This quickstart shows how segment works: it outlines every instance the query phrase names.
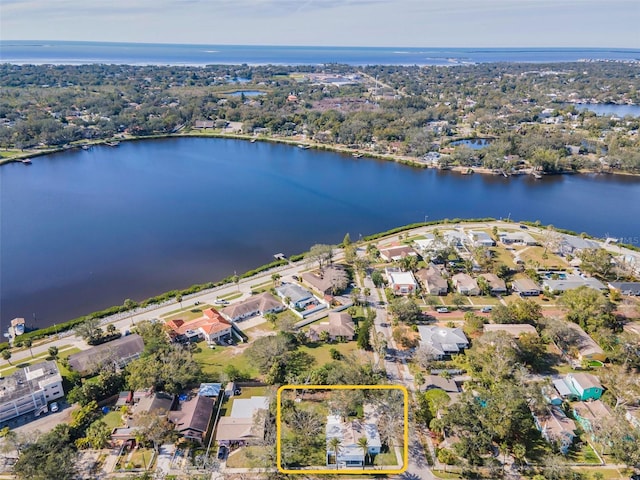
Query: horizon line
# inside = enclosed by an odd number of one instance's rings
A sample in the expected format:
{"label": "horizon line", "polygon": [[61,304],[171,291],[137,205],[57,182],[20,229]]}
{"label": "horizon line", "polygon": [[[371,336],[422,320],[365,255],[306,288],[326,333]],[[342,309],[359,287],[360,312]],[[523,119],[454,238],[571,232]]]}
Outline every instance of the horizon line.
{"label": "horizon line", "polygon": [[640,46],[636,47],[613,47],[591,46],[548,46],[540,45],[498,46],[479,45],[469,46],[429,46],[385,45],[337,45],[325,44],[321,45],[289,44],[260,44],[250,43],[246,44],[228,43],[193,43],[171,42],[151,42],[129,41],[78,40],[30,39],[0,39],[0,44],[10,44],[13,42],[35,42],[42,43],[46,42],[57,43],[88,43],[103,44],[126,45],[145,45],[208,46],[239,47],[263,47],[267,48],[278,47],[301,48],[357,48],[380,49],[400,48],[409,49],[454,49],[477,50],[520,50],[524,49],[531,50],[589,50],[602,51],[623,50],[636,51],[640,52]]}

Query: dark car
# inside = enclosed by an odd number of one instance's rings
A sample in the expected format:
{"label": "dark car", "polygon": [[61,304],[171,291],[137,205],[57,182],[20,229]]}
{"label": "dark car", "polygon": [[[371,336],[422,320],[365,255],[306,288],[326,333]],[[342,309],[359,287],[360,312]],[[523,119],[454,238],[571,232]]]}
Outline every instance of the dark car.
{"label": "dark car", "polygon": [[226,457],[228,453],[228,448],[225,446],[220,446],[218,450],[217,458],[220,460],[224,460]]}

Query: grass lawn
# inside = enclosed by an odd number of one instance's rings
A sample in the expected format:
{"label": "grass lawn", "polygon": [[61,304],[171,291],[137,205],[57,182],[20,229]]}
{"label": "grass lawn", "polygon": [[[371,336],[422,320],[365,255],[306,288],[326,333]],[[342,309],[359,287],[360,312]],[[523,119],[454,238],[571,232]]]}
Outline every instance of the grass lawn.
{"label": "grass lawn", "polygon": [[491,250],[495,259],[498,263],[502,263],[510,268],[514,269],[516,265],[515,266],[514,258],[511,252],[501,247],[497,248],[492,248]]}
{"label": "grass lawn", "polygon": [[389,452],[383,453],[378,454],[375,458],[374,463],[377,466],[391,466],[398,465],[398,461],[394,449],[390,449]]}
{"label": "grass lawn", "polygon": [[133,468],[142,468],[149,469],[152,465],[151,463],[154,459],[154,451],[151,449],[145,448],[134,450],[128,463],[133,464]]}
{"label": "grass lawn", "polygon": [[277,332],[276,326],[271,322],[267,321],[263,323],[242,331],[249,337],[249,341],[253,341],[257,338],[271,334],[273,332]]}
{"label": "grass lawn", "polygon": [[207,304],[202,304],[204,305],[192,306],[171,312],[162,316],[165,321],[180,319],[187,321],[192,320],[203,317],[203,310],[210,308],[214,308],[212,306]]}
{"label": "grass lawn", "polygon": [[264,467],[260,463],[261,460],[270,447],[262,446],[246,446],[248,447],[243,447],[229,455],[226,464],[228,468],[249,468]]}
{"label": "grass lawn", "polygon": [[603,479],[608,480],[625,480],[629,479],[630,472],[624,470],[612,469],[608,469],[596,467],[577,467],[572,469],[584,475],[588,475],[587,479],[594,479],[596,473],[600,473]]}
{"label": "grass lawn", "polygon": [[235,347],[217,346],[216,344],[215,349],[210,349],[204,340],[197,344],[202,351],[194,353],[194,358],[201,367],[205,374],[217,379],[222,372],[225,366],[229,365],[233,365],[241,371],[252,377],[256,376],[258,372],[244,353],[234,354]]}
{"label": "grass lawn", "polygon": [[460,474],[456,473],[440,471],[441,470],[432,470],[433,475],[437,478],[448,479],[459,479],[463,478]]}
{"label": "grass lawn", "polygon": [[548,251],[547,250],[546,257],[548,258],[543,258],[545,249],[540,246],[533,246],[522,250],[518,255],[526,264],[538,265],[542,268],[566,268],[567,264],[565,260],[558,256]]}
{"label": "grass lawn", "polygon": [[123,424],[122,419],[122,413],[119,411],[112,411],[107,414],[101,419],[103,421],[112,429],[117,427]]}
{"label": "grass lawn", "polygon": [[243,295],[242,292],[233,292],[223,295],[221,295],[217,298],[223,299],[229,301],[239,298]]}
{"label": "grass lawn", "polygon": [[500,301],[497,297],[489,296],[471,296],[473,297],[468,297],[468,301],[475,306],[479,307],[488,305],[491,306],[499,305]]}
{"label": "grass lawn", "polygon": [[313,356],[316,360],[317,365],[322,365],[331,362],[332,360],[330,353],[331,348],[334,348],[341,353],[345,357],[358,349],[357,345],[355,341],[352,341],[347,343],[336,343],[328,344],[317,342],[319,343],[311,343],[307,345],[299,347],[299,351],[302,351],[308,353]]}
{"label": "grass lawn", "polygon": [[[32,358],[28,358],[23,361],[13,359],[11,366],[8,362],[2,367],[0,367],[0,373],[3,376],[8,376],[14,373],[17,369],[17,365],[26,366],[33,365],[44,361],[49,356],[48,352],[43,352],[43,353],[36,355]],[[65,358],[72,354],[82,351],[78,347],[63,346],[59,348],[59,358]],[[69,371],[59,362],[57,362],[61,375],[68,375]]]}
{"label": "grass lawn", "polygon": [[578,463],[583,463],[599,465],[600,461],[598,457],[591,446],[587,443],[583,441],[582,446],[579,450],[574,448],[571,449],[567,457],[572,461]]}

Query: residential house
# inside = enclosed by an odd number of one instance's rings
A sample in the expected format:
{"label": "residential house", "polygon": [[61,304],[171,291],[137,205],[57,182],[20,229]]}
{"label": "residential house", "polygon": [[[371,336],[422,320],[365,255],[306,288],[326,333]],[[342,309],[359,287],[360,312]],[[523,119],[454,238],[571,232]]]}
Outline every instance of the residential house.
{"label": "residential house", "polygon": [[135,406],[134,411],[137,413],[149,413],[164,414],[170,411],[174,406],[176,398],[174,395],[163,392],[148,392],[147,394],[141,397]]}
{"label": "residential house", "polygon": [[82,374],[92,374],[99,369],[108,364],[113,365],[117,368],[122,368],[135,359],[139,358],[144,349],[144,342],[141,336],[135,334],[131,334],[97,346],[92,347],[79,353],[73,354],[68,357],[68,363],[73,370]]}
{"label": "residential house", "polygon": [[206,436],[213,413],[215,402],[213,399],[205,396],[197,395],[190,399],[181,403],[179,410],[170,413],[170,418],[175,426],[175,430],[185,439],[194,441],[202,444]]}
{"label": "residential house", "polygon": [[604,390],[598,378],[590,373],[570,373],[562,378],[553,380],[553,383],[561,397],[567,399],[575,399],[583,401],[590,400],[598,400],[601,396]]}
{"label": "residential house", "polygon": [[331,340],[341,339],[349,340],[353,340],[355,333],[355,326],[351,316],[345,312],[330,312],[328,316],[328,322],[324,322],[311,326],[308,333],[309,338],[313,341],[319,341],[323,332],[327,332]]}
{"label": "residential house", "polygon": [[485,324],[483,327],[484,333],[499,332],[504,332],[514,338],[518,339],[521,335],[526,334],[532,335],[537,337],[538,333],[535,327],[531,325],[527,324]]}
{"label": "residential house", "polygon": [[420,269],[416,273],[416,277],[420,280],[426,291],[429,295],[446,295],[448,291],[448,283],[446,279],[442,277],[441,273],[432,265],[427,268]]}
{"label": "residential house", "polygon": [[215,438],[219,445],[245,445],[258,442],[263,440],[266,426],[266,413],[269,407],[268,397],[264,396],[253,396],[248,399],[235,399],[233,403],[230,415],[219,418],[216,431]]}
{"label": "residential house", "polygon": [[332,296],[338,293],[343,289],[338,287],[341,285],[346,287],[348,283],[348,274],[342,266],[336,265],[326,266],[324,269],[305,273],[302,274],[302,279],[324,295]]}
{"label": "residential house", "polygon": [[8,421],[26,414],[32,414],[36,417],[47,412],[49,402],[62,398],[64,394],[62,379],[55,361],[44,361],[23,368],[19,368],[13,373],[5,377],[0,377],[0,430]]}
{"label": "residential house", "polygon": [[446,244],[455,247],[462,247],[470,240],[463,231],[453,230],[446,230],[442,232],[442,235]]}
{"label": "residential house", "polygon": [[318,305],[318,299],[309,291],[299,285],[285,282],[280,285],[276,289],[277,294],[284,300],[289,299],[291,305],[296,308],[302,310],[311,305]]}
{"label": "residential house", "polygon": [[490,293],[493,295],[498,295],[505,294],[507,291],[506,285],[504,281],[496,275],[492,273],[485,273],[480,275],[480,277],[484,278],[488,284],[490,289]]}
{"label": "residential house", "polygon": [[188,321],[177,319],[166,322],[166,326],[170,337],[175,340],[180,341],[192,341],[202,338],[210,344],[214,344],[232,336],[232,324],[226,319],[216,310],[210,308],[203,311],[203,317]]}
{"label": "residential house", "polygon": [[576,348],[578,352],[578,356],[580,360],[597,360],[602,362],[606,360],[606,355],[603,349],[578,325],[572,322],[565,322],[565,325],[573,331],[572,346]]}
{"label": "residential house", "polygon": [[520,295],[521,297],[526,296],[539,296],[542,292],[541,288],[532,280],[528,278],[524,278],[520,279],[517,279],[512,282],[512,290]]}
{"label": "residential house", "polygon": [[514,232],[503,232],[499,233],[499,238],[501,243],[505,245],[519,245],[534,246],[538,244],[534,237],[532,237],[529,233],[520,231]]}
{"label": "residential house", "polygon": [[216,123],[212,120],[196,120],[195,123],[194,128],[197,129],[210,129],[214,128],[215,124]]}
{"label": "residential house", "polygon": [[640,429],[640,407],[628,407],[625,414],[625,418],[636,428]]}
{"label": "residential house", "polygon": [[452,282],[455,289],[460,293],[464,295],[474,296],[480,294],[480,290],[476,280],[467,274],[463,273],[459,273],[452,276]]}
{"label": "residential house", "polygon": [[461,350],[468,348],[469,344],[468,340],[463,332],[460,328],[456,328],[419,325],[418,329],[421,339],[421,344],[427,348],[435,357],[440,359],[448,355],[460,353]]}
{"label": "residential house", "polygon": [[555,253],[566,256],[567,255],[574,255],[585,249],[595,249],[600,248],[598,243],[592,240],[565,234],[559,234],[559,240],[557,250]]}
{"label": "residential house", "polygon": [[416,293],[418,290],[418,285],[412,272],[409,271],[403,272],[398,269],[386,268],[385,271],[389,284],[389,286],[395,295],[408,295]]}
{"label": "residential house", "polygon": [[417,257],[418,255],[416,251],[412,247],[405,245],[394,245],[390,246],[382,247],[379,250],[381,258],[388,262],[394,261],[398,261],[408,256],[412,256]]}
{"label": "residential house", "polygon": [[276,313],[284,310],[285,308],[281,302],[268,292],[266,292],[252,296],[246,300],[226,307],[219,312],[227,321],[236,322],[259,315],[264,315],[268,313]]}
{"label": "residential house", "polygon": [[550,278],[545,278],[542,282],[543,286],[548,288],[552,293],[560,293],[565,291],[579,288],[583,286],[602,291],[607,291],[608,289],[604,284],[595,278],[576,275],[565,275],[565,278],[556,279]]}
{"label": "residential house", "polygon": [[640,282],[612,282],[608,284],[610,289],[617,291],[623,295],[634,296],[640,296]]}
{"label": "residential house", "polygon": [[472,245],[476,247],[491,247],[496,245],[495,241],[491,237],[488,233],[481,231],[476,231],[472,230],[468,232],[468,236],[470,240]]}
{"label": "residential house", "polygon": [[550,443],[557,444],[561,453],[565,455],[567,454],[575,438],[575,434],[576,426],[575,422],[566,416],[562,409],[557,406],[550,406],[545,414],[537,416],[533,414],[534,422],[537,428],[545,439]]}
{"label": "residential house", "polygon": [[[382,445],[379,433],[376,424],[370,423],[365,423],[359,420],[355,420],[344,422],[339,415],[327,415],[326,432],[326,462],[327,466],[336,464],[346,467],[363,467],[365,464],[365,453],[358,443],[359,438],[366,438],[368,446],[367,451],[367,455],[376,455],[380,453]],[[330,445],[331,439],[338,438],[340,441],[340,447],[337,452],[337,459],[336,453]]]}
{"label": "residential house", "polygon": [[428,375],[425,377],[425,381],[423,389],[425,391],[433,389],[439,389],[444,391],[448,393],[459,393],[460,390],[457,384],[453,379],[444,377],[439,375]]}
{"label": "residential house", "polygon": [[574,417],[581,426],[585,432],[594,433],[594,428],[598,423],[611,417],[612,413],[610,408],[600,400],[596,400],[588,402],[575,402],[572,406]]}

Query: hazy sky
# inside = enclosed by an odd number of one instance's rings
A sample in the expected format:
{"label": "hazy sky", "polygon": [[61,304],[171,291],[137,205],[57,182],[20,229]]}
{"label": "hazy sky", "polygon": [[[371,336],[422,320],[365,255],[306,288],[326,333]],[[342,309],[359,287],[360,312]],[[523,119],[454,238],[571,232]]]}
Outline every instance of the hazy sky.
{"label": "hazy sky", "polygon": [[4,40],[32,39],[45,40],[79,40],[170,43],[296,45],[413,46],[544,46],[570,46],[640,48],[640,0],[0,0],[0,38]]}

